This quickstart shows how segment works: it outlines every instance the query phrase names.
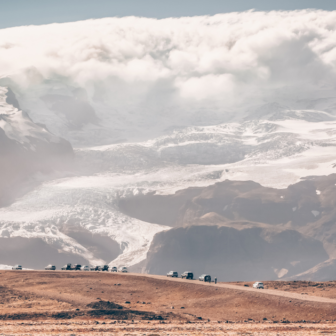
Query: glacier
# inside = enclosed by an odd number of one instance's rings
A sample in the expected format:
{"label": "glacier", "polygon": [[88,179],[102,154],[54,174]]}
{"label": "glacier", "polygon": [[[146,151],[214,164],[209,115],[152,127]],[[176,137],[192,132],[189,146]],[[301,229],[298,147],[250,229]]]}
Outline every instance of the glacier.
{"label": "glacier", "polygon": [[[314,175],[326,175],[334,172],[336,165],[336,117],[328,112],[316,110],[291,110],[284,110],[280,115],[273,113],[264,118],[207,126],[192,126],[170,131],[169,133],[146,141],[121,143],[99,146],[92,146],[75,148],[75,162],[73,170],[69,176],[48,180],[7,207],[0,209],[0,237],[15,237],[40,238],[60,250],[83,256],[92,264],[107,262],[114,265],[135,265],[144,260],[154,235],[170,227],[144,222],[125,215],[118,209],[118,201],[122,198],[151,193],[169,194],[188,187],[205,186],[227,179],[234,180],[253,180],[265,186],[283,188],[306,177]],[[65,224],[78,224],[91,232],[108,236],[120,244],[123,253],[114,260],[100,260],[74,239],[60,232],[59,227]]]}
{"label": "glacier", "polygon": [[[166,226],[140,221],[121,212],[118,206],[120,199],[148,193],[169,194],[189,187],[206,186],[225,180],[252,180],[266,186],[283,188],[309,176],[333,174],[336,168],[336,127],[335,56],[336,12],[304,10],[289,12],[248,12],[189,18],[172,18],[161,20],[131,17],[125,18],[111,18],[42,26],[18,27],[0,30],[0,127],[7,138],[33,153],[36,148],[36,140],[49,145],[67,144],[72,162],[65,167],[53,167],[54,171],[27,174],[35,184],[14,200],[0,208],[0,237],[16,237],[39,238],[59,251],[85,257],[92,264],[107,262],[114,266],[138,264],[145,259],[154,234],[171,229]],[[90,232],[108,236],[120,245],[122,252],[115,260],[103,260],[60,229],[65,225],[79,225]],[[20,109],[5,99],[9,87],[13,90],[20,104]]]}

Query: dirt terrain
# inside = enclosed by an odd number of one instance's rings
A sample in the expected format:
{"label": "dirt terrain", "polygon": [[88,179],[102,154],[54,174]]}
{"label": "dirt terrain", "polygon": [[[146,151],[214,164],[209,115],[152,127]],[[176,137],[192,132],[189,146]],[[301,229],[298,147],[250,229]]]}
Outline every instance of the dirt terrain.
{"label": "dirt terrain", "polygon": [[[124,334],[145,334],[149,335],[160,334],[186,334],[213,335],[226,333],[236,335],[246,332],[259,335],[311,335],[336,332],[336,300],[332,290],[335,283],[325,283],[314,287],[314,296],[299,293],[301,288],[307,288],[304,282],[283,282],[264,282],[269,289],[257,290],[251,288],[251,283],[205,283],[194,280],[173,279],[162,276],[97,272],[53,271],[0,271],[0,334],[59,334],[76,332],[95,335],[104,332]],[[330,293],[330,299],[326,293]]]}
{"label": "dirt terrain", "polygon": [[207,336],[217,335],[240,336],[254,335],[257,336],[279,336],[336,335],[336,329],[335,324],[331,323],[315,324],[286,324],[256,323],[241,323],[205,322],[199,321],[195,322],[157,321],[109,321],[97,320],[72,320],[62,321],[48,320],[46,321],[0,322],[0,335],[70,335],[85,335],[92,336],[113,335],[136,336],[140,335],[153,336],[163,335],[168,336],[182,335]]}
{"label": "dirt terrain", "polygon": [[[336,299],[336,281],[321,282],[305,281],[263,281],[265,289],[283,291],[291,293],[296,293],[302,295],[304,299],[304,295],[326,298]],[[253,282],[234,282],[231,284],[247,287],[252,287]]]}

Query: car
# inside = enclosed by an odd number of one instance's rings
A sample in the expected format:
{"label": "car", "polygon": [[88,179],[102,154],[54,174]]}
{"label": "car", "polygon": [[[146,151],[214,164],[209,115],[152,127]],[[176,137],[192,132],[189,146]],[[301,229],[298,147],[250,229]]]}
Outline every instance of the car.
{"label": "car", "polygon": [[178,278],[178,272],[174,271],[171,271],[167,273],[167,277],[174,277]]}
{"label": "car", "polygon": [[90,267],[90,271],[99,271],[100,270],[100,266],[94,265]]}
{"label": "car", "polygon": [[12,267],[12,270],[22,270],[22,266],[20,265],[16,265]]}
{"label": "car", "polygon": [[90,270],[89,266],[85,265],[84,264],[81,268],[82,271],[90,271]]}
{"label": "car", "polygon": [[111,272],[117,272],[118,271],[117,267],[111,267]]}
{"label": "car", "polygon": [[253,284],[253,288],[260,289],[264,289],[264,284],[261,282],[256,282]]}
{"label": "car", "polygon": [[81,270],[81,265],[79,264],[75,264],[71,266],[71,270],[76,270],[74,271]]}
{"label": "car", "polygon": [[191,279],[192,281],[193,277],[193,273],[188,271],[187,271],[183,273],[182,273],[181,277],[183,280],[183,278],[187,279]]}
{"label": "car", "polygon": [[69,263],[65,265],[60,269],[63,270],[72,270],[72,266],[71,263]]}
{"label": "car", "polygon": [[118,272],[128,273],[126,272],[128,272],[127,267],[123,266],[121,266],[120,268],[119,266]]}
{"label": "car", "polygon": [[45,270],[56,270],[56,266],[54,265],[49,264],[49,265],[45,267]]}
{"label": "car", "polygon": [[105,265],[101,266],[101,271],[108,271],[109,269],[109,265]]}
{"label": "car", "polygon": [[204,274],[200,276],[199,279],[201,281],[207,282],[211,282],[211,276],[207,274]]}

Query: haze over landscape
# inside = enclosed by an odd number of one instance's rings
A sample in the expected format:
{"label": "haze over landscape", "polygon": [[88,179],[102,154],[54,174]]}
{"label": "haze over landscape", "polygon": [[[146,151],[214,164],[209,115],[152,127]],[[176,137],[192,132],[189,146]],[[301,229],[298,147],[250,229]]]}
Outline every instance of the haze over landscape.
{"label": "haze over landscape", "polygon": [[180,273],[190,268],[197,274],[210,273],[225,281],[245,281],[291,279],[322,281],[334,279],[336,254],[336,215],[335,206],[336,184],[336,12],[313,9],[290,11],[249,11],[203,16],[158,19],[132,16],[84,20],[73,22],[0,29],[0,263],[3,269],[20,262],[26,268],[40,269],[52,262],[59,267],[66,263],[125,265],[137,272],[163,274],[175,267]]}

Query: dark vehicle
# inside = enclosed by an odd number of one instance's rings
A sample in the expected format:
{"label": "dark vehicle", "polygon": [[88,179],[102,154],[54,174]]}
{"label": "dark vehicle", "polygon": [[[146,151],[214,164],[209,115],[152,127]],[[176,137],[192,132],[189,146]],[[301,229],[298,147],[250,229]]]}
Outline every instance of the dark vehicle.
{"label": "dark vehicle", "polygon": [[46,265],[45,270],[56,270],[56,266],[55,265],[51,265],[51,264],[47,266]]}
{"label": "dark vehicle", "polygon": [[90,271],[99,271],[101,267],[99,266],[91,266],[90,269]]}
{"label": "dark vehicle", "polygon": [[60,269],[63,270],[72,270],[72,266],[71,263],[69,263],[65,265]]}
{"label": "dark vehicle", "polygon": [[178,272],[174,271],[169,271],[171,272],[167,273],[167,277],[174,277],[178,278]]}
{"label": "dark vehicle", "polygon": [[207,282],[211,282],[211,276],[206,274],[204,274],[200,276],[199,279],[201,281]]}
{"label": "dark vehicle", "polygon": [[187,271],[183,273],[182,272],[181,278],[184,279],[182,278],[189,279],[193,279],[193,273],[188,271]]}
{"label": "dark vehicle", "polygon": [[111,272],[117,272],[117,270],[118,272],[117,267],[111,267]]}
{"label": "dark vehicle", "polygon": [[105,265],[101,266],[101,271],[108,271],[109,269],[109,265]]}
{"label": "dark vehicle", "polygon": [[63,270],[81,270],[81,265],[79,264],[73,264],[73,265],[70,263],[69,263],[65,265],[60,269]]}

